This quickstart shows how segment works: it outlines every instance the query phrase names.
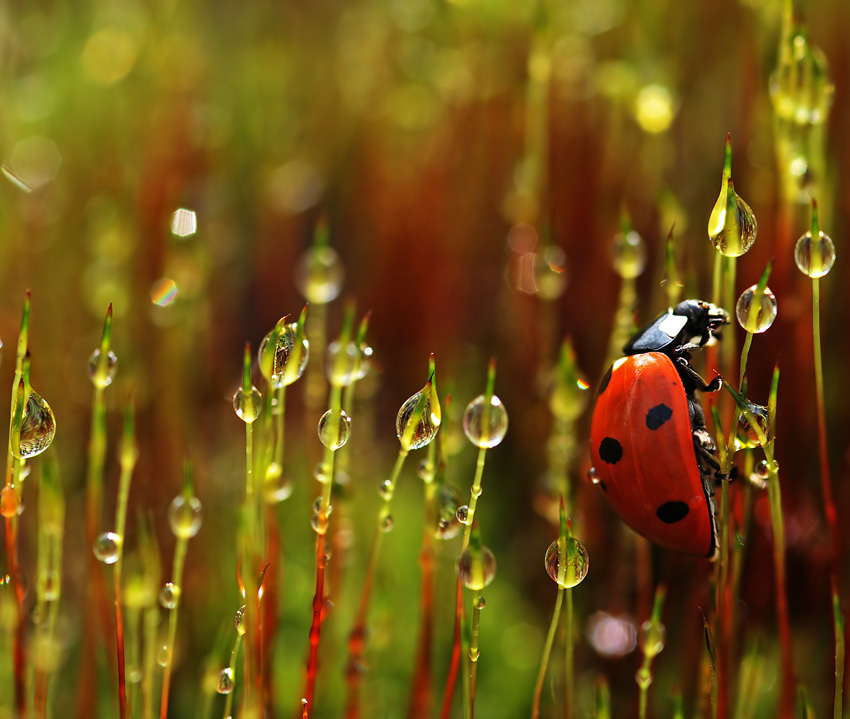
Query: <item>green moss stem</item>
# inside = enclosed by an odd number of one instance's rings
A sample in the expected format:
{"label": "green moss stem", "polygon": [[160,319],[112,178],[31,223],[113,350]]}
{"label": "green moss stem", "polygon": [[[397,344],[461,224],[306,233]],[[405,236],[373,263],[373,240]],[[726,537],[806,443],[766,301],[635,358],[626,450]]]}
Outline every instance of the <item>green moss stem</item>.
{"label": "green moss stem", "polygon": [[538,673],[534,691],[531,718],[538,719],[540,714],[540,704],[544,682],[550,658],[564,597],[566,590],[563,588],[559,588],[557,594],[552,616],[544,645],[541,663]]}

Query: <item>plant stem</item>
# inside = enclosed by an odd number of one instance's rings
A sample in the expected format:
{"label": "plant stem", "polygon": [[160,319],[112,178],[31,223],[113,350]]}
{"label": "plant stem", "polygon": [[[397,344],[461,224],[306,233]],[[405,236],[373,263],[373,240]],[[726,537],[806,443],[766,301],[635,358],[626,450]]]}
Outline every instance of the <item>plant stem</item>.
{"label": "plant stem", "polygon": [[[242,639],[242,635],[237,632],[237,634],[231,653],[229,667],[232,676],[235,676],[237,655]],[[228,719],[232,716],[233,690],[226,695],[224,711],[222,715],[223,719]]]}
{"label": "plant stem", "polygon": [[163,668],[163,673],[160,714],[160,719],[167,719],[170,684],[173,662],[173,652],[180,599],[182,592],[182,577],[188,543],[186,539],[177,537],[173,563],[173,578],[172,582],[176,590],[174,607],[169,610],[169,615],[166,645],[166,662]]}
{"label": "plant stem", "polygon": [[558,621],[566,589],[562,587],[558,589],[552,617],[544,646],[541,664],[536,681],[531,716],[532,719],[538,719],[540,711],[540,704],[544,682],[554,640],[557,629]]}
{"label": "plant stem", "polygon": [[462,637],[463,599],[462,585],[459,575],[456,580],[455,603],[455,615],[454,632],[451,657],[441,711],[440,719],[449,719],[455,689],[460,665]]}
{"label": "plant stem", "polygon": [[565,639],[565,696],[564,715],[565,719],[572,719],[575,692],[574,651],[573,628],[574,615],[573,612],[573,598],[571,588],[566,588],[565,619],[566,626]]}

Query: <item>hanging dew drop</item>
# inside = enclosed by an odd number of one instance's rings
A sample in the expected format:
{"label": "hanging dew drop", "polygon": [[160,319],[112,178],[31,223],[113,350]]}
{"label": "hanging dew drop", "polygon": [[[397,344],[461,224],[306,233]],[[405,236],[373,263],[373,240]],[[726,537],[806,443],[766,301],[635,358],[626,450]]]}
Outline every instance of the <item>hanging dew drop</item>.
{"label": "hanging dew drop", "polygon": [[297,323],[290,323],[284,325],[278,336],[276,346],[272,347],[271,342],[276,330],[271,331],[263,338],[258,351],[258,356],[260,371],[271,386],[278,389],[296,382],[303,374],[309,361],[309,342],[305,337],[299,342],[298,338]]}
{"label": "hanging dew drop", "polygon": [[17,452],[13,442],[12,452],[18,459],[26,459],[38,455],[47,449],[54,439],[56,426],[54,414],[45,400],[34,391],[31,391],[23,414],[20,435],[20,451]]}
{"label": "hanging dew drop", "polygon": [[487,587],[493,580],[496,574],[496,562],[495,557],[489,548],[482,546],[479,550],[471,546],[462,552],[457,564],[457,572],[462,584],[467,588],[474,591],[480,591]]}
{"label": "hanging dew drop", "polygon": [[736,316],[740,325],[748,332],[757,333],[762,333],[771,327],[777,316],[777,303],[774,294],[766,287],[760,297],[756,298],[757,285],[753,285],[742,293],[736,305]]}
{"label": "hanging dew drop", "polygon": [[642,274],[647,260],[645,243],[643,239],[636,231],[630,231],[624,234],[615,235],[613,247],[613,265],[616,272],[624,279],[633,279]]}
{"label": "hanging dew drop", "polygon": [[830,237],[823,232],[819,232],[817,241],[813,239],[811,232],[807,232],[799,238],[796,244],[794,254],[796,265],[801,272],[811,278],[817,278],[822,277],[829,273],[835,261],[836,256],[834,244]]}
{"label": "hanging dew drop", "polygon": [[[756,241],[758,227],[754,213],[747,203],[736,193],[731,179],[724,176],[720,193],[709,218],[708,229],[709,238],[716,250],[726,257],[738,257],[746,253]],[[726,217],[730,209],[735,213],[733,217]],[[730,204],[730,191],[732,195]]]}
{"label": "hanging dew drop", "polygon": [[467,405],[463,419],[463,430],[469,441],[480,448],[492,448],[501,443],[505,436],[508,426],[508,415],[500,399],[495,394],[491,398],[487,427],[484,426],[485,402],[485,395],[480,395]]}
{"label": "hanging dew drop", "polygon": [[167,645],[163,644],[159,649],[157,656],[157,662],[159,666],[164,668],[168,666],[169,660],[169,651]]}
{"label": "hanging dew drop", "polygon": [[260,415],[262,404],[262,396],[256,387],[252,386],[249,392],[240,387],[234,394],[232,400],[233,407],[236,414],[241,420],[248,424],[253,423]]}
{"label": "hanging dew drop", "polygon": [[463,505],[458,508],[456,514],[457,519],[460,524],[467,525],[469,522],[469,509],[468,505]]}
{"label": "hanging dew drop", "polygon": [[329,409],[321,417],[318,424],[318,435],[323,445],[328,448],[335,451],[345,445],[350,436],[351,428],[351,418],[342,410]]}
{"label": "hanging dew drop", "polygon": [[172,532],[178,539],[188,539],[194,537],[198,532],[202,524],[202,504],[196,497],[186,497],[179,495],[172,500],[167,514]]}
{"label": "hanging dew drop", "polygon": [[653,658],[658,655],[664,648],[666,640],[666,629],[663,623],[651,619],[644,622],[641,626],[638,636],[638,644],[645,657]]}
{"label": "hanging dew drop", "polygon": [[343,345],[337,339],[327,347],[325,370],[328,381],[332,386],[344,387],[349,385],[358,378],[360,362],[360,351],[354,342],[348,342]]}
{"label": "hanging dew drop", "polygon": [[462,501],[460,494],[456,488],[451,485],[445,484],[440,488],[437,529],[435,531],[436,538],[445,541],[453,538],[458,534],[462,525],[458,517],[458,511]]}
{"label": "hanging dew drop", "polygon": [[242,605],[235,614],[234,621],[235,626],[237,633],[241,636],[245,635],[246,630],[245,621],[245,617],[246,605]]}
{"label": "hanging dew drop", "polygon": [[393,485],[390,479],[386,479],[379,485],[378,492],[379,497],[386,502],[392,499],[393,491]]}
{"label": "hanging dew drop", "polygon": [[118,359],[114,352],[110,350],[107,355],[105,366],[105,371],[102,375],[100,372],[100,364],[101,354],[100,347],[94,351],[90,358],[88,368],[88,374],[91,381],[94,386],[99,389],[104,389],[112,383],[116,374]]}
{"label": "hanging dew drop", "polygon": [[167,582],[162,588],[159,595],[159,603],[165,608],[170,610],[175,608],[178,604],[181,591],[180,587],[171,582]]}
{"label": "hanging dew drop", "polygon": [[587,478],[591,483],[595,485],[600,485],[601,479],[598,471],[595,467],[591,467],[587,473]]}
{"label": "hanging dew drop", "polygon": [[[432,397],[429,395],[424,404],[421,417],[414,430],[410,442],[409,449],[418,449],[427,445],[433,440],[437,433],[441,420],[438,408],[435,413],[432,403]],[[398,412],[396,422],[396,429],[397,437],[402,441],[412,419],[417,406],[422,396],[423,391],[419,391],[404,402]]]}
{"label": "hanging dew drop", "polygon": [[93,551],[96,558],[100,561],[106,564],[113,564],[118,560],[120,551],[121,538],[116,532],[106,532],[99,535],[96,539],[93,546]]}
{"label": "hanging dew drop", "polygon": [[393,529],[394,523],[393,517],[390,515],[388,515],[381,520],[380,528],[382,532],[387,533]]}
{"label": "hanging dew drop", "polygon": [[[751,449],[760,446],[758,435],[751,425],[744,413],[740,413],[738,417],[738,423],[736,439],[736,449],[749,448]],[[762,432],[765,436],[769,436],[769,417],[767,407],[748,402],[748,409],[754,416]]]}
{"label": "hanging dew drop", "polygon": [[295,280],[296,289],[311,303],[319,305],[328,303],[335,299],[340,293],[344,277],[344,270],[337,252],[329,247],[312,247],[303,254],[296,267]]}
{"label": "hanging dew drop", "polygon": [[231,669],[228,667],[221,671],[217,687],[217,693],[225,695],[230,694],[233,690],[234,686],[233,673]]}
{"label": "hanging dew drop", "polygon": [[559,539],[551,543],[546,552],[544,562],[547,573],[561,588],[572,588],[581,583],[587,574],[589,566],[589,559],[587,551],[583,544],[574,538],[567,538],[567,548],[564,554],[567,560],[564,572],[560,572],[561,540]]}

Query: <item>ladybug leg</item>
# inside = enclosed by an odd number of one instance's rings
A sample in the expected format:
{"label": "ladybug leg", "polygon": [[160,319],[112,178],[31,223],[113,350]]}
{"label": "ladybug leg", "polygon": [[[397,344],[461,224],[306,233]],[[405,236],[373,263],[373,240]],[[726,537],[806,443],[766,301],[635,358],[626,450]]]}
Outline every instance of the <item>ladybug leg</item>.
{"label": "ladybug leg", "polygon": [[675,360],[680,376],[702,392],[715,392],[719,390],[722,384],[722,378],[718,374],[707,384],[700,375],[693,368],[685,358],[680,357]]}
{"label": "ladybug leg", "polygon": [[696,457],[706,495],[710,497],[715,495],[715,479],[724,479],[724,475],[720,472],[721,468],[719,461],[713,453],[716,449],[713,439],[709,433],[703,428],[696,428],[692,431]]}

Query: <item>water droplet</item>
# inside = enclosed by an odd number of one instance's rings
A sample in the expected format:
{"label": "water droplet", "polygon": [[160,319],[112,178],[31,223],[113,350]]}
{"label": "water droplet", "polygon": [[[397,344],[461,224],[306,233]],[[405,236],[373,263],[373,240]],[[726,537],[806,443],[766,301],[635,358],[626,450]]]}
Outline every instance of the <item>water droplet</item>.
{"label": "water droplet", "polygon": [[362,343],[358,349],[358,361],[356,375],[355,379],[359,380],[363,378],[368,374],[371,367],[371,359],[373,355],[373,349],[369,346]]}
{"label": "water droplet", "polygon": [[326,355],[325,370],[328,380],[332,385],[342,387],[348,386],[358,378],[360,359],[360,352],[354,342],[348,342],[344,345],[335,339],[328,347]]}
{"label": "water droplet", "polygon": [[102,376],[98,373],[99,368],[101,352],[98,347],[91,356],[88,367],[88,374],[91,381],[96,388],[103,389],[112,383],[116,374],[117,366],[117,357],[114,352],[110,350],[107,355],[105,366],[105,372]]}
{"label": "water droplet", "polygon": [[468,505],[462,505],[457,509],[456,516],[458,522],[464,525],[468,524],[469,520],[469,509]]}
{"label": "water droplet", "polygon": [[217,687],[217,692],[220,694],[230,694],[233,690],[234,686],[233,671],[228,667],[221,671]]}
{"label": "water droplet", "polygon": [[796,264],[800,271],[811,278],[817,278],[822,277],[829,273],[834,263],[836,256],[834,244],[830,237],[823,232],[819,232],[818,240],[814,241],[810,232],[806,232],[796,243],[794,255]]}
{"label": "water droplet", "polygon": [[433,480],[434,476],[434,465],[426,458],[421,461],[418,468],[418,476],[426,482]]}
{"label": "water droplet", "polygon": [[179,494],[171,501],[168,512],[168,517],[172,533],[179,539],[189,539],[197,534],[202,524],[202,504],[196,497],[185,497]]}
{"label": "water droplet", "polygon": [[[709,238],[717,251],[728,257],[739,257],[748,251],[755,241],[757,234],[757,223],[754,213],[748,205],[735,191],[731,181],[724,175],[720,193],[709,218],[708,229]],[[727,224],[728,192],[734,192],[735,221]]]}
{"label": "water droplet", "polygon": [[589,566],[589,559],[587,551],[583,544],[574,538],[567,538],[566,565],[562,578],[560,570],[560,553],[561,540],[559,539],[551,543],[546,552],[544,562],[547,573],[560,587],[571,588],[581,583],[587,574]]}
{"label": "water droplet", "polygon": [[[760,446],[758,435],[752,427],[745,414],[740,413],[738,417],[738,425],[736,439],[736,449],[747,448],[754,448]],[[760,429],[765,436],[769,436],[769,419],[767,407],[748,402],[748,409],[755,417]]]}
{"label": "water droplet", "polygon": [[127,663],[126,677],[127,681],[132,684],[137,684],[142,681],[143,675],[141,668],[131,663]]}
{"label": "water droplet", "polygon": [[639,687],[644,690],[648,689],[652,682],[652,675],[650,670],[644,666],[636,670],[635,679]]}
{"label": "water droplet", "polygon": [[487,547],[483,546],[477,551],[471,546],[462,552],[457,564],[457,571],[463,585],[470,590],[480,591],[487,587],[494,579],[496,572],[496,561],[494,555]]}
{"label": "water droplet", "polygon": [[393,493],[393,484],[390,479],[384,479],[378,488],[379,497],[385,501],[389,501],[392,497]]}
{"label": "water droplet", "polygon": [[791,34],[788,45],[782,47],[777,70],[770,76],[769,89],[775,112],[781,118],[799,125],[812,125],[824,123],[834,99],[835,87],[830,76],[826,56],[818,47],[809,42],[806,32],[798,26]]}
{"label": "water droplet", "polygon": [[587,478],[591,483],[595,485],[600,485],[601,479],[598,471],[595,467],[591,467],[587,473]]}
{"label": "water droplet", "polygon": [[241,386],[235,393],[232,398],[233,407],[236,415],[246,423],[252,423],[259,417],[262,406],[262,395],[253,385],[250,390],[246,392]]}
{"label": "water droplet", "polygon": [[496,446],[502,442],[508,429],[508,415],[501,401],[495,394],[491,397],[488,426],[484,427],[485,395],[480,395],[467,405],[463,419],[463,427],[465,435],[475,445],[481,448],[486,447],[491,448]]}
{"label": "water droplet", "polygon": [[770,466],[766,460],[763,460],[757,464],[755,468],[755,471],[758,476],[763,479],[767,479],[770,474]]}
{"label": "water droplet", "polygon": [[742,293],[736,305],[736,316],[740,325],[748,332],[762,333],[771,327],[777,316],[777,303],[774,294],[766,287],[756,307],[757,300],[756,295],[757,285],[753,285]]}
{"label": "water droplet", "polygon": [[292,384],[302,376],[309,361],[309,341],[304,337],[300,343],[300,351],[295,351],[298,340],[297,323],[290,323],[284,325],[278,336],[276,347],[270,347],[271,340],[275,330],[270,331],[263,339],[258,350],[258,358],[260,371],[272,387],[279,388]]}
{"label": "water droplet", "polygon": [[171,231],[176,237],[184,238],[193,235],[197,230],[197,222],[196,213],[191,210],[181,208],[172,213],[171,224]]}
{"label": "water droplet", "polygon": [[[313,512],[317,514],[321,512],[322,498],[318,496],[314,501],[312,506]],[[329,504],[325,513],[329,516],[333,513],[333,505]]]}
{"label": "water droplet", "polygon": [[18,500],[16,491],[12,485],[5,485],[1,491],[0,489],[0,515],[6,518],[10,518],[17,515],[18,507]]}
{"label": "water droplet", "polygon": [[643,271],[646,265],[646,247],[643,239],[636,231],[630,231],[624,234],[620,233],[615,236],[613,246],[613,265],[616,272],[624,279],[632,279],[638,277]]}
{"label": "water droplet", "polygon": [[468,656],[472,662],[477,662],[479,658],[480,654],[480,649],[477,647],[471,647],[468,651]]}
{"label": "water droplet", "polygon": [[25,459],[38,455],[47,449],[53,440],[56,428],[55,417],[47,402],[39,395],[35,391],[31,391],[23,414],[20,435],[20,452],[16,453],[13,448],[13,454],[20,459]]}
{"label": "water droplet", "polygon": [[96,558],[100,561],[106,564],[113,564],[118,560],[122,538],[116,532],[103,532],[96,539],[93,546],[93,551]]}
{"label": "water droplet", "polygon": [[380,528],[382,532],[386,533],[392,530],[394,525],[394,521],[392,515],[388,515],[381,520]]}
{"label": "water droplet", "polygon": [[330,409],[321,416],[318,425],[318,435],[323,445],[328,448],[335,451],[345,445],[350,436],[351,430],[351,419],[343,410]]}
{"label": "water droplet", "polygon": [[234,621],[235,626],[236,630],[239,635],[244,635],[246,631],[245,620],[246,605],[242,605],[235,614]]}
{"label": "water droplet", "polygon": [[458,516],[458,512],[462,501],[459,491],[453,486],[445,483],[440,489],[437,527],[435,533],[436,538],[442,540],[448,540],[456,536],[460,530],[461,522]]}
{"label": "water droplet", "polygon": [[157,656],[157,662],[159,666],[164,668],[168,665],[169,659],[169,651],[167,645],[163,644],[159,649]]}
{"label": "water droplet", "polygon": [[344,276],[344,269],[336,251],[329,247],[312,247],[307,250],[298,262],[295,275],[295,285],[299,292],[312,304],[325,304],[335,299],[340,293]]}
{"label": "water droplet", "polygon": [[486,606],[486,602],[485,598],[480,594],[476,599],[474,605],[479,610],[483,610]]}
{"label": "water droplet", "polygon": [[176,298],[178,291],[178,287],[175,281],[168,277],[162,277],[154,282],[151,286],[150,291],[151,302],[161,307],[165,307],[173,303]]}
{"label": "water droplet", "polygon": [[646,621],[641,625],[638,636],[638,644],[644,656],[652,658],[658,655],[664,648],[666,640],[666,629],[663,623],[659,621],[654,621],[650,619]]}
{"label": "water droplet", "polygon": [[162,588],[159,595],[159,601],[162,606],[167,609],[173,609],[177,606],[181,592],[180,587],[171,582],[167,582]]}
{"label": "water droplet", "polygon": [[[427,445],[435,438],[441,422],[441,414],[438,400],[434,391],[430,391],[429,396],[425,399],[421,417],[414,430],[407,449],[417,449]],[[396,435],[403,444],[404,434],[413,418],[414,413],[424,391],[427,391],[427,386],[423,389],[416,393],[405,401],[400,408],[396,420]]]}

